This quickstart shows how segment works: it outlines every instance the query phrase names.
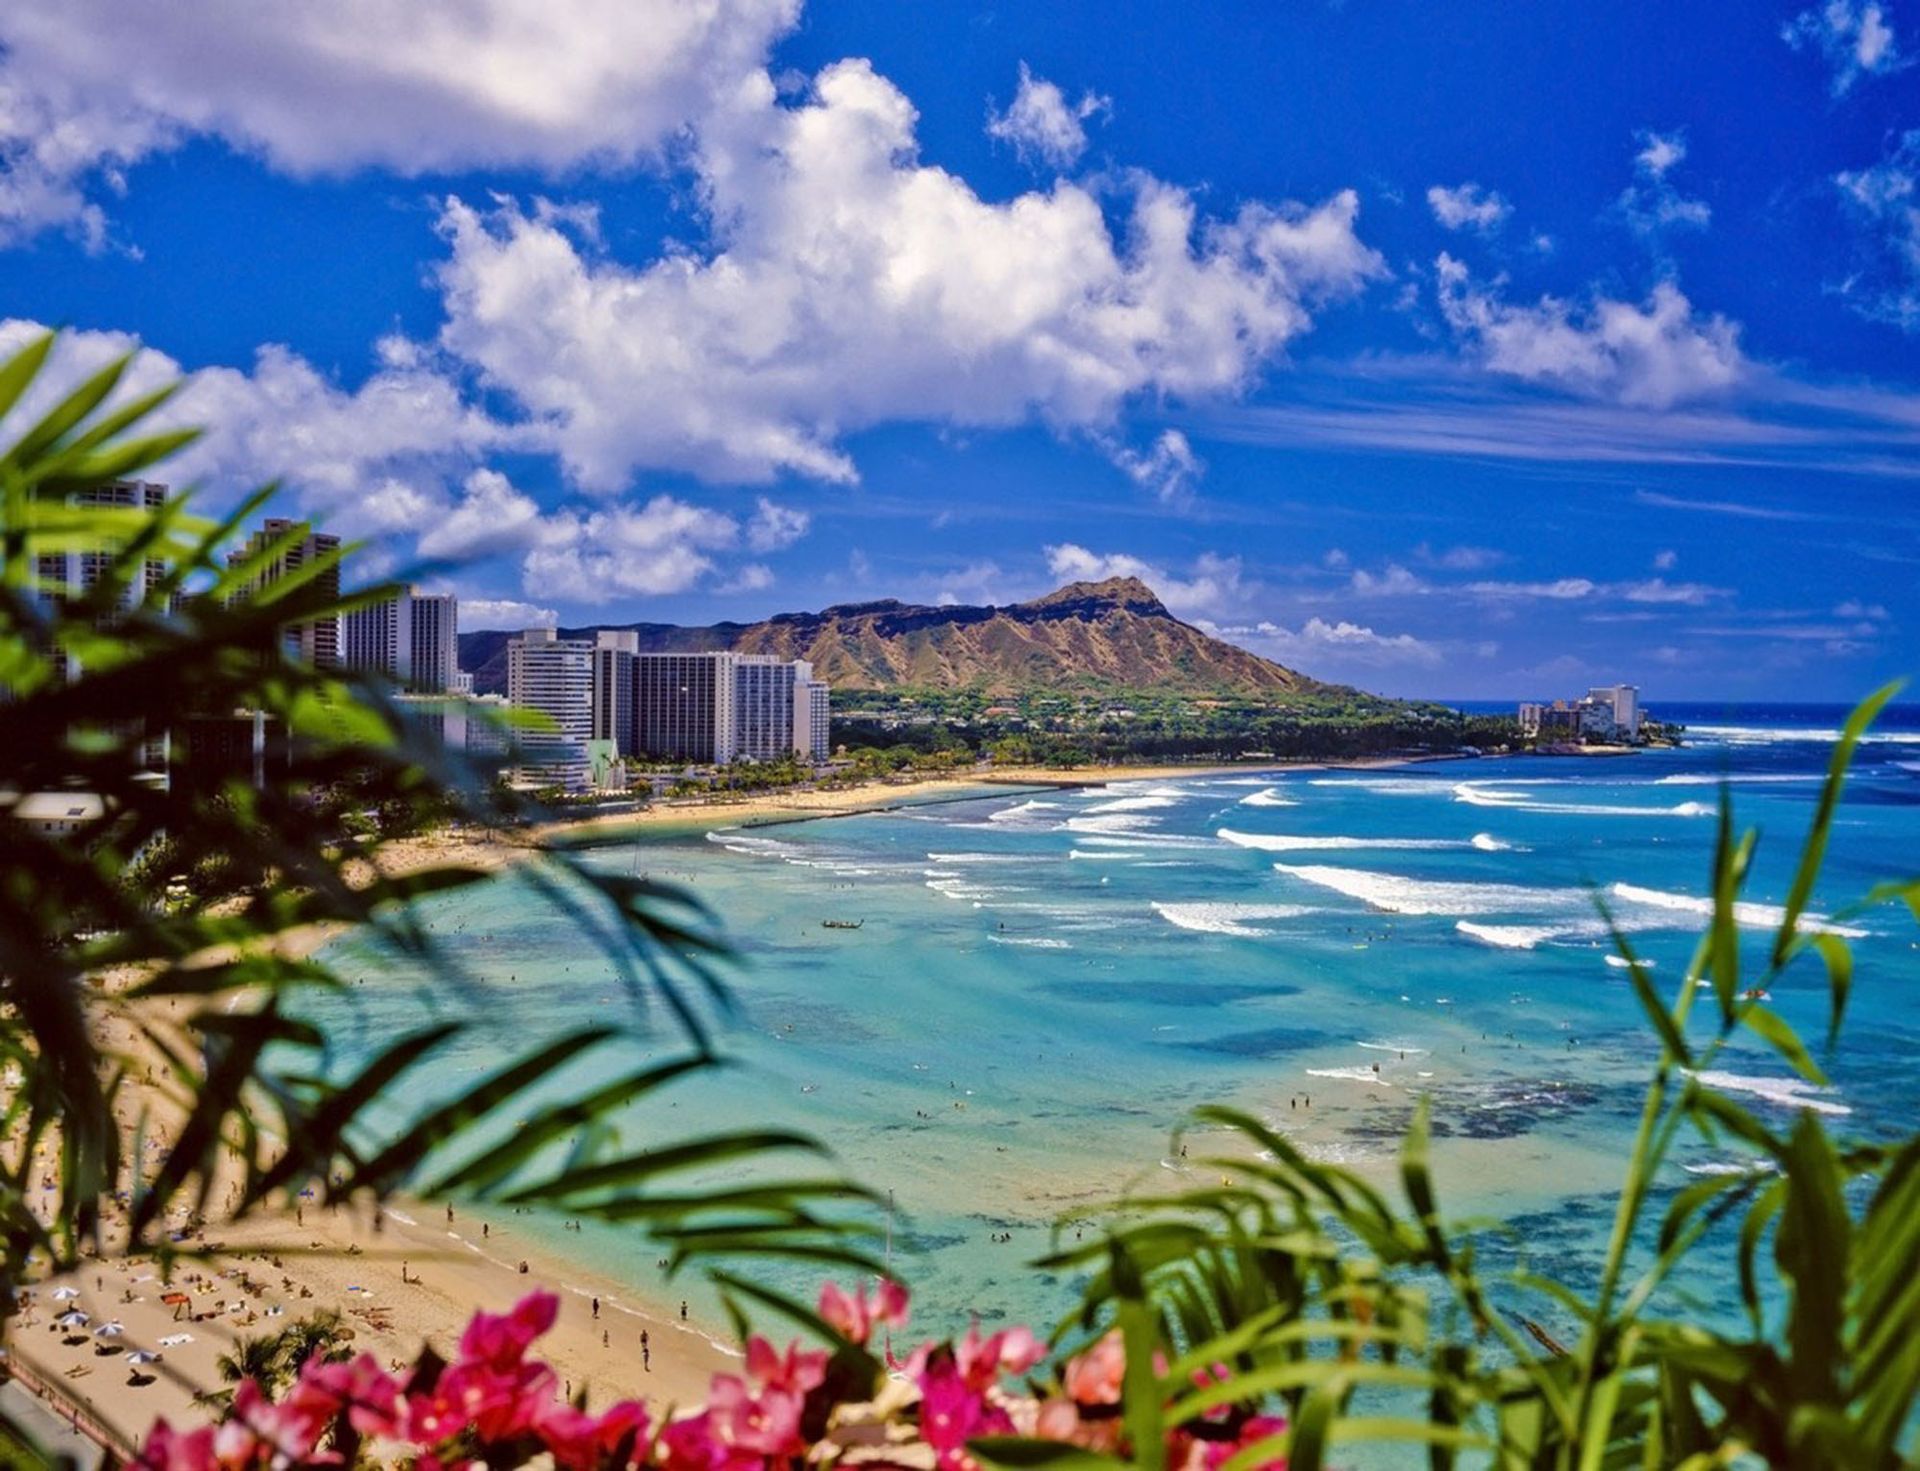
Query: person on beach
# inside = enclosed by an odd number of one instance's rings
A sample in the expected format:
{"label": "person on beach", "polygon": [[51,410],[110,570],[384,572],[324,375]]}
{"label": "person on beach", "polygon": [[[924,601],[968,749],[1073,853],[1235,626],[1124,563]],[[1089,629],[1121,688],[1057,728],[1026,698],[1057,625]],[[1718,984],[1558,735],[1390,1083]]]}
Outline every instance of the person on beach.
{"label": "person on beach", "polygon": [[596,1296],[591,1299],[591,1306],[592,1316],[594,1320],[598,1320],[600,1316],[600,1301]]}
{"label": "person on beach", "polygon": [[647,1330],[643,1329],[640,1340],[644,1372],[650,1372],[650,1338]]}
{"label": "person on beach", "polygon": [[680,1306],[680,1317],[682,1321],[687,1321],[689,1316],[688,1304],[686,1300],[683,1300]]}

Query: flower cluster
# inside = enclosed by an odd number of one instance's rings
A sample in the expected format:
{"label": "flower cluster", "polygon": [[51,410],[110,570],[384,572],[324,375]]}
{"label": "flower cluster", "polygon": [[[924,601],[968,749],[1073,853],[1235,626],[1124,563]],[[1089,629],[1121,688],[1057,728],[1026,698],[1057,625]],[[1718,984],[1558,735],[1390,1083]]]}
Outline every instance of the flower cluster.
{"label": "flower cluster", "polygon": [[403,1384],[367,1353],[343,1362],[308,1361],[291,1390],[278,1402],[267,1399],[252,1380],[241,1381],[224,1422],[182,1433],[159,1421],[135,1464],[139,1471],[239,1471],[243,1468],[349,1467],[367,1442],[387,1445],[419,1471],[445,1471],[481,1462],[512,1464],[546,1454],[564,1471],[596,1471],[634,1465],[648,1447],[648,1415],[643,1405],[626,1400],[595,1416],[562,1398],[553,1368],[526,1355],[534,1340],[553,1326],[560,1303],[551,1293],[533,1293],[506,1314],[477,1313],[466,1328],[452,1363],[424,1354]]}
{"label": "flower cluster", "polygon": [[[403,1380],[388,1373],[368,1353],[342,1363],[309,1362],[284,1398],[270,1401],[251,1380],[241,1383],[225,1422],[182,1433],[159,1421],[136,1463],[137,1471],[247,1471],[397,1462],[425,1471],[520,1465],[544,1457],[561,1471],[771,1471],[848,1459],[950,1471],[978,1471],[967,1445],[978,1437],[1020,1435],[1124,1454],[1125,1352],[1116,1331],[1065,1363],[1055,1389],[1038,1397],[1009,1389],[1007,1379],[1031,1372],[1045,1356],[1045,1346],[1024,1327],[982,1336],[976,1324],[957,1342],[924,1344],[893,1372],[878,1372],[865,1350],[876,1332],[906,1325],[906,1292],[885,1282],[872,1295],[828,1285],[820,1294],[819,1315],[845,1342],[840,1350],[778,1349],[759,1336],[747,1343],[742,1373],[715,1375],[702,1410],[655,1426],[642,1404],[624,1400],[597,1414],[559,1394],[554,1370],[527,1352],[557,1318],[558,1298],[532,1293],[507,1314],[476,1314],[451,1364],[425,1353]],[[1179,1471],[1213,1471],[1238,1450],[1284,1431],[1285,1421],[1226,1407],[1170,1433],[1166,1460]]]}

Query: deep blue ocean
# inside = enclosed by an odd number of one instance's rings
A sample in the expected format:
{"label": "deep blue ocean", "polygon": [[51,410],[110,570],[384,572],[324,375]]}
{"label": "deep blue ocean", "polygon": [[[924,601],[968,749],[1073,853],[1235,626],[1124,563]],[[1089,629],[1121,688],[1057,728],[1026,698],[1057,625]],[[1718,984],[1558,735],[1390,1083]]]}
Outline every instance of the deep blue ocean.
{"label": "deep blue ocean", "polygon": [[[628,1143],[777,1121],[816,1132],[855,1176],[895,1197],[893,1255],[930,1330],[1011,1317],[1049,1326],[1072,1301],[1072,1285],[1027,1271],[1057,1226],[1120,1194],[1203,1183],[1171,1138],[1194,1105],[1223,1100],[1253,1111],[1317,1156],[1390,1176],[1414,1099],[1430,1096],[1443,1207],[1450,1215],[1498,1215],[1516,1229],[1487,1239],[1487,1264],[1525,1266],[1590,1287],[1656,1045],[1594,907],[1601,897],[1668,993],[1678,986],[1705,915],[1716,806],[1723,789],[1761,840],[1743,915],[1758,960],[1791,878],[1843,707],[1665,705],[1655,712],[1690,727],[1686,748],[1620,756],[1454,760],[1375,770],[1255,770],[1067,791],[1004,791],[868,816],[674,836],[612,837],[592,861],[685,884],[723,918],[740,958],[729,974],[745,1015],[722,1039],[744,1066],[694,1082],[627,1121]],[[1827,1089],[1811,1088],[1758,1045],[1737,1046],[1711,1080],[1779,1125],[1805,1106],[1841,1135],[1876,1136],[1920,1124],[1920,926],[1898,905],[1839,922],[1829,917],[1876,882],[1920,871],[1920,706],[1888,714],[1859,751],[1814,908],[1855,947],[1855,996]],[[435,929],[481,985],[433,1002],[481,1023],[438,1074],[451,1087],[559,1028],[628,1014],[628,997],[575,926],[513,878],[429,907]],[[349,939],[337,957],[369,982],[354,991],[348,1038],[387,1038],[424,1016],[420,980]],[[658,1280],[657,1250],[631,1233],[590,1226],[552,1241],[642,1294],[681,1296]],[[1810,958],[1773,986],[1772,1005],[1812,1042],[1825,1035],[1825,972]],[[1688,1141],[1664,1184],[1749,1163],[1738,1148]],[[1676,1286],[1712,1313],[1730,1307],[1729,1278],[1704,1258]],[[1188,1137],[1194,1158],[1218,1140]]]}

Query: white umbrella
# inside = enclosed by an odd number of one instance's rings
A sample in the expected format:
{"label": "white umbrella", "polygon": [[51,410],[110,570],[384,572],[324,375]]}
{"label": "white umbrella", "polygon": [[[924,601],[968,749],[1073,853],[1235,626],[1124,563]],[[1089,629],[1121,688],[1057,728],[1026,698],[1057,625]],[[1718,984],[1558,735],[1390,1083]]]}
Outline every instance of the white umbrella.
{"label": "white umbrella", "polygon": [[84,1312],[75,1310],[62,1315],[53,1320],[56,1326],[67,1327],[84,1327],[90,1320],[89,1315]]}
{"label": "white umbrella", "polygon": [[79,1290],[70,1286],[61,1286],[52,1290],[50,1295],[54,1300],[63,1301],[71,1300],[80,1296]]}
{"label": "white umbrella", "polygon": [[124,1326],[119,1321],[111,1321],[102,1325],[95,1330],[95,1337],[106,1338],[117,1337],[124,1333]]}
{"label": "white umbrella", "polygon": [[163,1356],[156,1352],[144,1350],[137,1350],[127,1354],[124,1361],[131,1365],[145,1365],[161,1361]]}

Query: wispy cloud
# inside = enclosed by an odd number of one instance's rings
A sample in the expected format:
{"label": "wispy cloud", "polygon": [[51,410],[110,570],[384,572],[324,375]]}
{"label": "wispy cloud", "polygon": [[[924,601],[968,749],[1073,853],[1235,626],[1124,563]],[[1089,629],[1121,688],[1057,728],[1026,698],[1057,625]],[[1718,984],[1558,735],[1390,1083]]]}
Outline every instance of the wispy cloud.
{"label": "wispy cloud", "polygon": [[1471,364],[1430,354],[1315,364],[1272,388],[1265,403],[1214,406],[1194,418],[1210,440],[1278,447],[1322,447],[1405,454],[1561,463],[1775,468],[1900,480],[1920,478],[1920,394],[1869,383],[1812,383],[1757,367],[1720,403],[1656,409],[1578,398],[1545,385],[1498,381]]}
{"label": "wispy cloud", "polygon": [[1789,509],[1753,502],[1735,501],[1682,497],[1643,488],[1635,492],[1634,499],[1641,504],[1662,508],[1722,515],[1769,521],[1809,521],[1829,519],[1816,513]]}

